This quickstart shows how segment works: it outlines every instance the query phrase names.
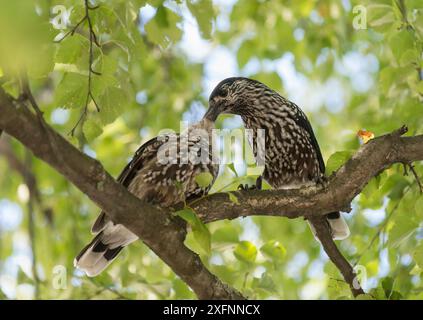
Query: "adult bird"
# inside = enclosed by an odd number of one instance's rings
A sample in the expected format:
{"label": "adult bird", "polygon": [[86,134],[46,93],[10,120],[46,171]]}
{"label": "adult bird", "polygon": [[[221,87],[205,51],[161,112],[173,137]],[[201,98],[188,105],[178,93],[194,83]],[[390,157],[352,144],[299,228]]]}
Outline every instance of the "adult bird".
{"label": "adult bird", "polygon": [[[166,208],[174,208],[185,202],[207,194],[218,173],[218,159],[213,157],[212,146],[209,138],[214,126],[214,122],[204,119],[190,127],[182,134],[167,135],[154,138],[142,145],[136,152],[132,160],[128,163],[116,180],[123,185],[132,193],[144,201]],[[116,224],[110,220],[105,212],[101,212],[92,228],[92,232],[96,234],[94,238],[79,254],[75,259],[74,265],[85,272],[89,276],[96,276],[110,264],[124,247],[137,240],[137,236],[120,224]],[[206,187],[197,184],[196,175],[207,171],[212,177],[210,185]]]}
{"label": "adult bird", "polygon": [[[220,113],[240,115],[246,128],[252,129],[254,141],[260,128],[265,130],[265,167],[262,177],[275,189],[297,188],[313,184],[320,183],[324,180],[325,166],[322,155],[311,125],[303,111],[299,107],[259,81],[241,77],[232,77],[221,81],[212,92],[209,98],[209,108],[204,117],[214,122]],[[349,236],[349,227],[339,212],[334,212],[326,215],[333,239],[340,240]],[[253,153],[257,154],[256,143],[253,143]],[[314,227],[310,224],[312,231],[317,239]]]}

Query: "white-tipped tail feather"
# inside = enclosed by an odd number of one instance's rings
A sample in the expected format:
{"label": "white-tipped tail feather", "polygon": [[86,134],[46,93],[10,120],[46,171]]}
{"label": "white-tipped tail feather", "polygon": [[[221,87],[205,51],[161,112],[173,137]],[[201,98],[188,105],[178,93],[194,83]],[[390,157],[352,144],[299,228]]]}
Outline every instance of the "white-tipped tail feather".
{"label": "white-tipped tail feather", "polygon": [[[340,213],[339,212],[339,216],[336,218],[327,218],[327,220],[331,229],[332,236],[333,240],[343,240],[347,238],[350,234],[350,231],[348,226],[346,222]],[[310,227],[315,238],[319,241],[314,226],[310,223],[309,222]]]}
{"label": "white-tipped tail feather", "polygon": [[348,226],[344,218],[340,214],[339,218],[333,219],[328,219],[328,221],[332,231],[332,238],[335,240],[343,240],[350,236],[350,231]]}
{"label": "white-tipped tail feather", "polygon": [[96,276],[104,270],[117,256],[124,247],[137,240],[139,238],[123,226],[118,224],[116,225],[109,221],[105,226],[102,231],[98,233],[95,237],[79,254],[74,261],[74,266],[84,271],[88,276],[92,277]]}

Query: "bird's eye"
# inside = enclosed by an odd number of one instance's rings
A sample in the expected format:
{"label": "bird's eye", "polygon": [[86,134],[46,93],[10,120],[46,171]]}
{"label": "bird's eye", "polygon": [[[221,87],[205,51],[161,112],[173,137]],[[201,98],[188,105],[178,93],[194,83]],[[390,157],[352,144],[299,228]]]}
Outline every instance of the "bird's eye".
{"label": "bird's eye", "polygon": [[220,89],[219,96],[224,97],[226,97],[227,96],[229,91],[227,87],[223,87]]}

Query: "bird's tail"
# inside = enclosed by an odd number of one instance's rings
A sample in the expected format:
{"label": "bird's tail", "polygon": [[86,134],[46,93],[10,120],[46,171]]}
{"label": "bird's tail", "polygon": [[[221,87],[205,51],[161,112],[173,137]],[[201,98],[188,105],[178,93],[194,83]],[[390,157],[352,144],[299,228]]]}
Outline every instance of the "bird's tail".
{"label": "bird's tail", "polygon": [[[337,212],[333,212],[326,215],[327,220],[330,227],[333,240],[341,240],[345,239],[350,235],[350,231],[348,226],[346,222],[342,216],[341,213]],[[311,223],[309,223],[311,229],[313,234],[318,241],[318,239],[315,229]]]}
{"label": "bird's tail", "polygon": [[110,222],[102,231],[98,233],[88,245],[84,247],[74,260],[74,266],[84,271],[88,276],[92,277],[96,276],[104,270],[117,256],[123,248],[139,238],[137,236],[121,225],[115,225]]}

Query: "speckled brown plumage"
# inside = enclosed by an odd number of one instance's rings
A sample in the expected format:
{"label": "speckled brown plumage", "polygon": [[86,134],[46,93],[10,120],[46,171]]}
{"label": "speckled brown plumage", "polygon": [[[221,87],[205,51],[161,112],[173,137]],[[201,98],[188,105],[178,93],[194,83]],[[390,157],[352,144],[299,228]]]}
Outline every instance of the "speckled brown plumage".
{"label": "speckled brown plumage", "polygon": [[[119,176],[117,180],[131,192],[139,198],[150,203],[166,208],[178,206],[187,200],[191,200],[208,193],[210,188],[218,174],[218,165],[215,158],[213,163],[212,152],[212,147],[209,143],[209,136],[214,125],[211,121],[205,119],[189,128],[187,133],[171,137],[167,136],[157,137],[152,139],[141,146]],[[98,235],[87,245],[75,259],[75,265],[84,271],[90,276],[94,276],[101,272],[117,255],[124,247],[139,238],[123,226],[112,222],[105,213],[101,212],[91,230]],[[212,183],[205,188],[200,187],[194,179],[201,172],[209,172],[213,178]],[[195,156],[201,155],[203,161],[196,161]],[[163,163],[161,156],[165,156],[169,163]],[[187,148],[181,147],[181,141],[183,146],[186,141]],[[166,149],[160,148],[166,145]]]}
{"label": "speckled brown plumage", "polygon": [[[240,115],[246,128],[253,130],[253,153],[257,154],[256,145],[257,129],[265,129],[265,169],[262,176],[272,187],[277,189],[302,187],[306,185],[318,183],[324,180],[325,166],[319,146],[310,123],[304,113],[295,103],[291,102],[259,81],[240,77],[226,79],[219,83],[210,95],[209,102],[210,106],[205,116],[213,122],[221,112]],[[341,227],[346,233],[341,236],[334,234],[334,238],[341,238],[348,232],[346,224],[341,220]],[[342,218],[338,212],[327,215],[329,219],[338,220]],[[334,224],[333,229],[339,228]]]}

